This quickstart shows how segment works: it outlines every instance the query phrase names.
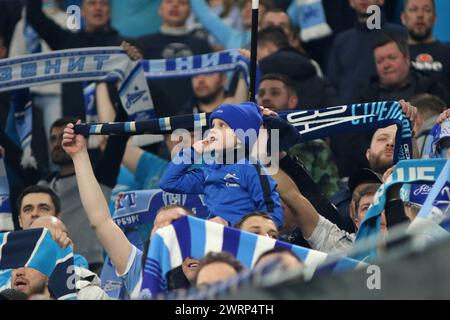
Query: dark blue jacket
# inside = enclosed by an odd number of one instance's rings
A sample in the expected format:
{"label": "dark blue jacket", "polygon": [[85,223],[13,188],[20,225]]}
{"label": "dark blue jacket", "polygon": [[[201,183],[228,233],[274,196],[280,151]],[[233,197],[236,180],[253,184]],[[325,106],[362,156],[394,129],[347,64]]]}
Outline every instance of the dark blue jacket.
{"label": "dark blue jacket", "polygon": [[388,23],[382,18],[380,30],[369,30],[365,23],[357,22],[354,28],[345,31],[337,35],[334,41],[328,66],[327,78],[336,89],[341,103],[346,104],[354,103],[357,98],[357,87],[360,82],[366,81],[372,76],[376,74],[376,71],[373,52],[373,44],[383,31],[397,34],[406,38],[406,33],[405,29],[398,25]]}
{"label": "dark blue jacket", "polygon": [[172,160],[160,182],[160,188],[167,192],[193,194],[204,194],[206,206],[208,207],[210,214],[209,218],[219,216],[226,220],[232,225],[239,221],[243,216],[255,211],[261,211],[271,215],[278,227],[282,227],[283,219],[283,214],[279,195],[276,189],[277,184],[270,176],[263,174],[264,169],[258,164],[251,164],[248,159],[243,159],[234,164],[211,164],[203,165],[197,169],[189,170],[194,160],[195,151],[191,148],[186,148]]}

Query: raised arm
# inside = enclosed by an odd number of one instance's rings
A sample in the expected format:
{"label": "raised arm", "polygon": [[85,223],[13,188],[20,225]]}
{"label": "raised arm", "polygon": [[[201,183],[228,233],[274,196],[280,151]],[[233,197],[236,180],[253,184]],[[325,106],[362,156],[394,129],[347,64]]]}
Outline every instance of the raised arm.
{"label": "raised arm", "polygon": [[75,170],[79,193],[83,206],[91,225],[94,229],[99,240],[103,246],[119,274],[123,274],[126,270],[127,263],[132,250],[132,246],[121,229],[115,224],[110,215],[106,199],[104,197],[99,184],[95,177],[86,147],[86,139],[81,135],[74,134],[73,124],[68,124],[64,131],[63,140],[63,148],[71,157],[74,163]]}
{"label": "raised arm", "polygon": [[163,176],[160,181],[160,188],[167,192],[176,193],[201,194],[203,191],[204,180],[203,171],[199,169],[189,170],[193,163],[195,151],[194,148],[186,148],[181,151],[169,164]]}
{"label": "raised arm", "polygon": [[295,184],[289,176],[280,169],[278,173],[272,176],[278,182],[278,191],[282,199],[285,203],[292,211],[296,221],[305,238],[310,238],[312,234],[319,222],[319,214],[309,201],[301,193]]}
{"label": "raised arm", "polygon": [[69,48],[68,43],[71,43],[70,39],[77,37],[77,34],[70,31],[64,29],[53,21],[53,20],[46,16],[42,10],[42,0],[26,0],[27,10],[26,18],[42,39],[49,45],[51,49],[56,50]]}
{"label": "raised arm", "polygon": [[215,37],[226,49],[231,49],[226,47],[227,44],[233,36],[234,37],[240,32],[228,26],[214,13],[211,10],[205,0],[191,0],[190,2],[193,13],[194,12],[195,16],[205,29]]}

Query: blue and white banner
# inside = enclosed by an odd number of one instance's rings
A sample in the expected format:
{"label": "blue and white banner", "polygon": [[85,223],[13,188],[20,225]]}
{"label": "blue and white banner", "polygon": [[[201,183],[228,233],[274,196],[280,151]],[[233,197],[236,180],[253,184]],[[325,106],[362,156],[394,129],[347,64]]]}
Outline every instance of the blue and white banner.
{"label": "blue and white banner", "polygon": [[8,180],[4,162],[2,155],[0,153],[0,232],[5,231],[11,231],[15,229],[13,224],[11,207],[10,198],[10,193]]}
{"label": "blue and white banner", "polygon": [[[356,235],[356,241],[358,242],[380,233],[381,216],[386,204],[386,193],[389,188],[396,184],[404,184],[434,182],[439,176],[446,162],[446,159],[429,159],[425,160],[408,160],[400,161],[395,167],[392,173],[385,183],[381,185],[377,191],[371,204],[363,220]],[[376,254],[375,248],[366,255],[370,258],[375,258]]]}
{"label": "blue and white banner", "polygon": [[[322,264],[330,261],[331,256],[321,252],[304,248],[266,237],[224,226],[220,224],[188,216],[176,220],[170,225],[157,231],[151,242],[145,264],[143,268],[143,277],[140,297],[144,299],[153,298],[167,291],[166,274],[171,270],[181,265],[185,258],[189,257],[200,259],[210,252],[228,252],[238,259],[246,268],[251,269],[261,254],[275,247],[283,247],[293,251],[308,268],[313,269]],[[337,262],[333,262],[333,267],[329,268],[330,272],[356,269],[362,265],[359,261],[340,257]]]}
{"label": "blue and white banner", "polygon": [[208,215],[208,211],[203,199],[203,195],[183,194],[176,194],[165,192],[160,189],[155,189],[153,190],[143,190],[126,192],[121,199],[118,207],[113,215],[113,219],[120,228],[125,229],[145,224],[149,224],[151,228],[153,226],[153,222],[159,209],[169,205],[181,205],[192,210],[197,218],[206,219]]}
{"label": "blue and white banner", "polygon": [[76,292],[75,281],[76,283],[75,269],[73,265],[73,253],[70,246],[63,250],[53,239],[48,229],[31,229],[30,230],[0,233],[0,282],[0,288],[4,288],[10,285],[11,270],[23,267],[37,270],[49,278],[48,288],[52,297],[61,300],[76,300]]}

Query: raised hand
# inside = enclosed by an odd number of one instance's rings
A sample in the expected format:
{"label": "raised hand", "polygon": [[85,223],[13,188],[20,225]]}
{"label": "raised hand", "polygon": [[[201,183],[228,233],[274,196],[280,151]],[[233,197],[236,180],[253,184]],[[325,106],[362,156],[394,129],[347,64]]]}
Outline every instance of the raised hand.
{"label": "raised hand", "polygon": [[418,117],[418,112],[417,108],[413,106],[408,102],[402,99],[399,102],[402,108],[402,109],[411,122],[412,132],[413,130],[413,137],[418,131],[423,123],[420,117]]}
{"label": "raised hand", "polygon": [[440,115],[437,120],[437,123],[442,124],[446,119],[450,118],[450,109],[446,109],[448,110],[443,111]]}
{"label": "raised hand", "polygon": [[121,45],[121,46],[127,53],[130,58],[135,61],[143,59],[143,55],[138,48],[125,41],[123,41]]}
{"label": "raised hand", "polygon": [[[87,151],[87,145],[86,140],[83,136],[79,134],[75,134],[74,127],[73,123],[69,123],[64,130],[62,146],[66,153],[68,153],[72,158],[78,154],[83,151]],[[81,120],[77,120],[77,124],[81,124]]]}

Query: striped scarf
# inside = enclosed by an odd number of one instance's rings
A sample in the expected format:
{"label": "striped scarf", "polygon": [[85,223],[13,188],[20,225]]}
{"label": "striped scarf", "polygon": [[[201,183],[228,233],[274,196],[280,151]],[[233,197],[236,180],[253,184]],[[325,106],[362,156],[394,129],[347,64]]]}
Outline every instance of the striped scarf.
{"label": "striped scarf", "polygon": [[[143,270],[143,277],[141,291],[141,299],[151,298],[167,291],[166,275],[171,270],[181,265],[185,258],[189,257],[200,259],[210,252],[229,252],[247,268],[252,268],[260,255],[266,251],[276,247],[286,248],[293,251],[307,267],[313,270],[318,266],[331,260],[331,256],[321,252],[293,245],[266,237],[227,227],[216,223],[187,216],[177,220],[170,225],[157,231],[151,242]],[[361,265],[359,261],[344,258],[340,258],[329,268],[330,272],[354,269]]]}
{"label": "striped scarf", "polygon": [[[297,129],[301,137],[301,142],[327,137],[340,133],[349,133],[362,132],[373,129],[382,128],[394,124],[398,126],[394,154],[394,164],[398,161],[411,158],[412,147],[411,140],[412,134],[411,125],[398,102],[385,102],[368,103],[345,105],[325,108],[317,110],[294,111],[281,113],[280,116]],[[92,135],[108,135],[112,134],[121,135],[156,134],[166,134],[178,129],[194,130],[207,127],[210,114],[202,113],[196,114],[162,118],[145,121],[136,121],[102,124],[82,124],[74,126],[76,133],[86,136]],[[265,121],[266,126],[270,129],[270,125]]]}
{"label": "striped scarf", "polygon": [[31,268],[39,271],[49,278],[48,288],[52,297],[61,300],[72,300],[76,299],[75,281],[75,270],[73,264],[73,254],[71,248],[62,249],[52,238],[51,233],[46,229],[30,229],[30,230],[0,233],[0,291],[7,286],[11,279],[11,270],[22,267]]}

